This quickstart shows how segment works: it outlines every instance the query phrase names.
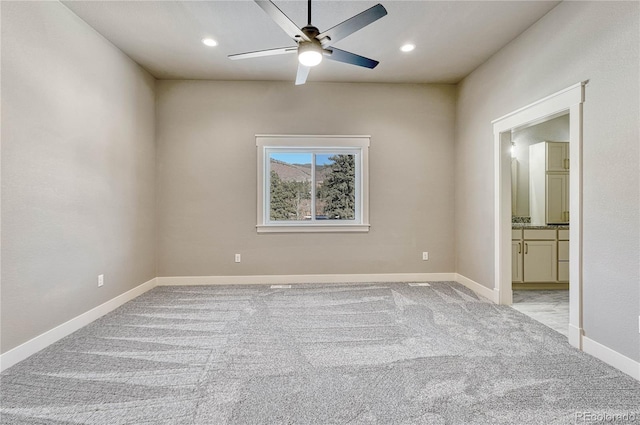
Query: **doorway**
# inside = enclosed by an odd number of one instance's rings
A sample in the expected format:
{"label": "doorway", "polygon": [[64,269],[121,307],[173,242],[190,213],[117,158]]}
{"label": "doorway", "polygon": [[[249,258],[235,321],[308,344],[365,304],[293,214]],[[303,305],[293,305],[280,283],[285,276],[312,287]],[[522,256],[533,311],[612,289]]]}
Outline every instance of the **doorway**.
{"label": "doorway", "polygon": [[498,293],[499,304],[512,304],[513,298],[511,259],[512,211],[511,150],[512,130],[539,123],[569,113],[570,179],[570,200],[571,221],[569,241],[569,320],[568,335],[569,343],[582,350],[582,176],[582,127],[584,94],[586,82],[581,82],[510,113],[493,121],[494,136],[495,234],[495,262],[494,266],[495,276],[494,290]]}

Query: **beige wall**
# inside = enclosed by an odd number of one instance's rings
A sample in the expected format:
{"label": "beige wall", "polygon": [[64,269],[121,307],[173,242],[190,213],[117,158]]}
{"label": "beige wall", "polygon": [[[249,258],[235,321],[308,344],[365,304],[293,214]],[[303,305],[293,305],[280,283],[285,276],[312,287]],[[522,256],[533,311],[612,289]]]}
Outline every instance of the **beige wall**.
{"label": "beige wall", "polygon": [[539,99],[584,80],[589,80],[584,107],[583,189],[584,295],[584,328],[586,336],[635,360],[640,360],[638,321],[640,310],[640,221],[639,106],[639,2],[563,2],[465,79],[459,86],[457,111],[456,168],[456,272],[489,287],[493,287],[493,236],[494,232],[493,139],[491,121]]}
{"label": "beige wall", "polygon": [[[297,87],[291,82],[240,82],[158,81],[157,88],[159,211],[158,276],[194,276],[437,272],[454,272],[453,216],[453,155],[455,87],[444,85],[414,85],[313,83]],[[256,157],[255,134],[371,134],[370,163],[370,213],[371,231],[367,234],[256,234]],[[430,251],[430,261],[421,261],[421,251]],[[242,253],[242,263],[234,264],[234,253]]]}
{"label": "beige wall", "polygon": [[[155,202],[154,79],[58,2],[2,2],[2,133],[2,196],[1,351],[6,351],[154,277],[155,273]],[[97,289],[97,276],[105,273],[105,286]]]}

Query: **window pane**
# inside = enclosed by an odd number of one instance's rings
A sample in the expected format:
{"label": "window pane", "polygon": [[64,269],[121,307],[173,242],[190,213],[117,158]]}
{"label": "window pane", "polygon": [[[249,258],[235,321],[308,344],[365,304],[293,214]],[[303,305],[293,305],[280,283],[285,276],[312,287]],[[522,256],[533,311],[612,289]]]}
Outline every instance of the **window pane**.
{"label": "window pane", "polygon": [[270,221],[295,221],[311,219],[311,193],[312,153],[271,153],[269,158],[270,172]]}
{"label": "window pane", "polygon": [[351,154],[316,154],[316,219],[345,220],[355,220],[355,155]]}

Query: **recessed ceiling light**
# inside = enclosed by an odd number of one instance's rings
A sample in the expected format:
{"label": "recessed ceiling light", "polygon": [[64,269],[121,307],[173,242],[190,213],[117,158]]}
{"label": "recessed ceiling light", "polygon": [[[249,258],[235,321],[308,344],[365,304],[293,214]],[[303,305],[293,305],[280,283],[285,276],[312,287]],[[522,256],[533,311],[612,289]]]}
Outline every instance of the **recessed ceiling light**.
{"label": "recessed ceiling light", "polygon": [[208,38],[204,38],[203,40],[202,38],[202,43],[206,45],[206,46],[213,47],[218,45],[217,41],[213,40],[215,39]]}
{"label": "recessed ceiling light", "polygon": [[404,44],[400,49],[401,51],[406,52],[410,52],[414,50],[415,49],[415,45],[413,44]]}

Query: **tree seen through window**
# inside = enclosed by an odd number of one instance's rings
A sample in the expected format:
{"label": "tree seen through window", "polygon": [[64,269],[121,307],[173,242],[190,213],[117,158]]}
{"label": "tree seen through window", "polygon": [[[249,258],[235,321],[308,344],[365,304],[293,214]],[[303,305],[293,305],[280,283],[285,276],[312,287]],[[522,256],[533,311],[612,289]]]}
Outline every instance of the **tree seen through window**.
{"label": "tree seen through window", "polygon": [[355,186],[356,182],[355,155],[347,154],[276,153],[270,156],[270,220],[275,221],[289,221],[312,220],[311,210],[315,210],[315,220],[355,220]]}

